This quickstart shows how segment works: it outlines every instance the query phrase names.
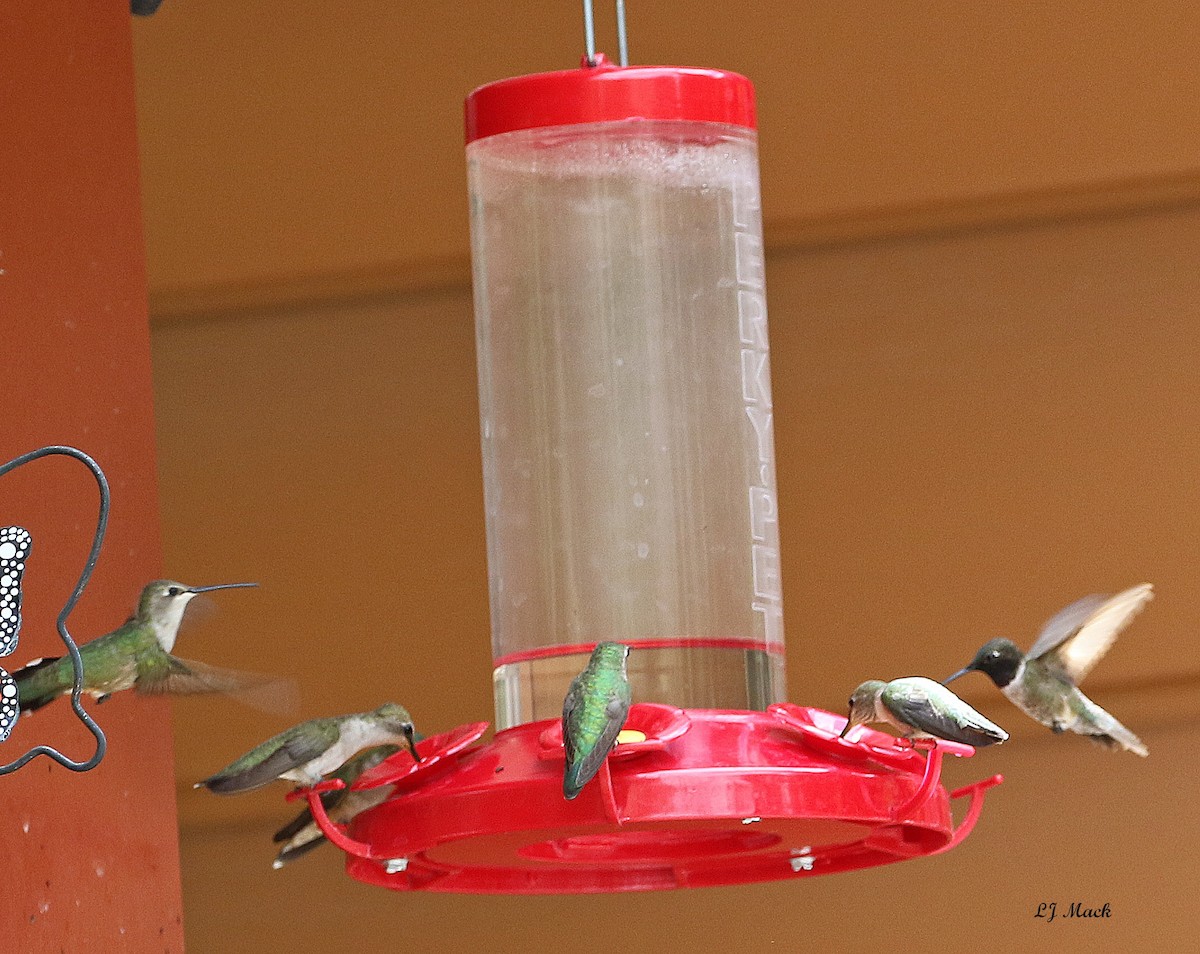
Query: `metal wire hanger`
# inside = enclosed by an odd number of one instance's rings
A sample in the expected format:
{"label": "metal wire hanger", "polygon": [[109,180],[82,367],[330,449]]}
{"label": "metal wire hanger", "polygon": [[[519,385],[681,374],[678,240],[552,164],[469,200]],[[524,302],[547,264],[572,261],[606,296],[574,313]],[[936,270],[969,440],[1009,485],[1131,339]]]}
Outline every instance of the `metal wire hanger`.
{"label": "metal wire hanger", "polygon": [[[586,61],[589,66],[597,66],[595,35],[594,10],[592,0],[583,0]],[[625,0],[615,0],[617,33],[619,51],[619,65],[624,67],[629,65],[625,10]]]}
{"label": "metal wire hanger", "polygon": [[89,554],[79,579],[57,618],[57,629],[71,659],[74,678],[71,696],[71,706],[79,719],[97,741],[95,751],[89,759],[81,762],[70,759],[52,746],[38,745],[14,761],[0,766],[0,776],[15,772],[39,755],[44,755],[71,771],[84,772],[95,768],[105,756],[107,744],[104,732],[83,708],[80,699],[83,682],[83,666],[80,652],[67,627],[66,621],[87,585],[98,559],[106,530],[110,508],[110,493],[107,479],[98,464],[84,452],[69,446],[47,446],[23,455],[0,466],[0,476],[39,458],[54,455],[68,456],[77,459],[87,466],[97,482],[100,498],[97,524]]}

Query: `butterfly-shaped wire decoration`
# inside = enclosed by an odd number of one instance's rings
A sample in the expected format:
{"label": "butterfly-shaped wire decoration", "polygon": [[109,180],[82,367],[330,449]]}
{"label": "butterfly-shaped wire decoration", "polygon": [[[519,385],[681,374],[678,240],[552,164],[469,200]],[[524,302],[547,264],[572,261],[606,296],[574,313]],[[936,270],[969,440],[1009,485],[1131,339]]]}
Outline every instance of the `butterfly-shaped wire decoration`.
{"label": "butterfly-shaped wire decoration", "polygon": [[[71,771],[84,772],[96,767],[103,758],[108,745],[103,732],[82,706],[80,699],[83,681],[83,665],[79,650],[66,625],[66,620],[86,587],[98,559],[106,529],[110,507],[110,495],[108,482],[102,470],[92,458],[78,449],[67,446],[47,446],[20,456],[0,466],[0,476],[39,458],[54,455],[73,457],[87,466],[97,482],[100,498],[98,520],[87,560],[77,583],[57,618],[57,629],[71,659],[74,677],[71,699],[72,710],[97,741],[95,751],[87,761],[74,761],[51,746],[39,744],[14,761],[0,765],[0,775],[13,773],[39,755],[45,755]],[[11,653],[16,647],[21,625],[21,585],[26,559],[32,547],[31,535],[21,527],[11,526],[0,529],[0,657]],[[19,693],[11,676],[0,668],[0,743],[6,739],[19,715]]]}
{"label": "butterfly-shaped wire decoration", "polygon": [[[32,539],[29,533],[21,527],[11,526],[0,529],[0,657],[11,654],[17,645],[21,624],[21,581],[25,566],[25,561],[31,549]],[[0,741],[4,741],[10,733],[19,715],[18,692],[15,682],[4,669],[0,667]]]}

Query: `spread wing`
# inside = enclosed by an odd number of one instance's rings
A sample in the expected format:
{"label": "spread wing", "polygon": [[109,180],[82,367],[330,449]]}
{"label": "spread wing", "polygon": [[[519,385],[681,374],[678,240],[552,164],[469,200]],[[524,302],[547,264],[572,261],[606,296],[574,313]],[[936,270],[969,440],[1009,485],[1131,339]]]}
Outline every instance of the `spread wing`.
{"label": "spread wing", "polygon": [[168,655],[164,665],[142,675],[136,684],[137,691],[147,694],[191,695],[210,693],[225,693],[242,702],[266,712],[286,715],[295,713],[298,708],[298,690],[294,682],[276,677],[221,668],[199,662]]}
{"label": "spread wing", "polygon": [[217,773],[197,783],[218,794],[234,794],[259,788],[278,778],[283,774],[301,766],[322,754],[338,740],[339,728],[334,720],[313,720],[289,730],[255,748]]}
{"label": "spread wing", "polygon": [[961,700],[949,690],[928,680],[921,680],[921,685],[914,685],[912,680],[901,679],[889,684],[882,694],[882,702],[899,720],[923,732],[935,737],[979,747],[1007,739],[1007,733]]}
{"label": "spread wing", "polygon": [[1117,637],[1153,596],[1153,584],[1143,583],[1112,596],[1096,595],[1085,597],[1062,610],[1048,621],[1028,654],[1028,658],[1040,658],[1075,683],[1080,682],[1109,649]]}

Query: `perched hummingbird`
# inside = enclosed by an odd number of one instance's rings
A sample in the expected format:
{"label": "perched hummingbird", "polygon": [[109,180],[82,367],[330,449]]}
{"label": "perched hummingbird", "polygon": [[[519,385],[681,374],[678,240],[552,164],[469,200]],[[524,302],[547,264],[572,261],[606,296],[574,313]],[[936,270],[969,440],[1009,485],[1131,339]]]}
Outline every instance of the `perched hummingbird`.
{"label": "perched hummingbird", "polygon": [[401,741],[418,763],[422,760],[416,749],[413,724],[408,711],[398,704],[386,703],[373,711],[314,719],[298,724],[261,744],[220,771],[196,784],[218,794],[233,794],[253,790],[278,779],[289,780],[306,787],[317,784],[329,773],[336,770],[362,749],[393,741]]}
{"label": "perched hummingbird", "polygon": [[[83,668],[83,691],[102,701],[112,693],[131,688],[150,694],[188,694],[235,691],[270,680],[178,658],[171,653],[187,604],[198,594],[222,589],[254,587],[254,582],[192,587],[173,581],[156,579],[143,589],[135,612],[122,626],[79,647]],[[32,713],[60,696],[70,695],[73,685],[73,668],[69,656],[36,659],[14,673],[22,713]]]}
{"label": "perched hummingbird", "polygon": [[848,722],[839,736],[844,737],[854,725],[870,722],[886,723],[900,730],[905,738],[939,738],[967,744],[978,748],[1007,740],[1008,734],[940,684],[924,677],[905,677],[886,682],[871,679],[858,686],[850,697]]}
{"label": "perched hummingbird", "polygon": [[986,673],[1008,699],[1029,716],[1058,733],[1069,729],[1111,749],[1126,749],[1144,757],[1149,752],[1139,738],[1081,692],[1077,685],[1103,656],[1120,633],[1153,596],[1151,583],[1142,583],[1115,595],[1089,595],[1066,607],[1048,621],[1027,655],[1012,642],[1001,638],[986,642],[968,665],[943,681],[947,684],[972,670]]}
{"label": "perched hummingbird", "polygon": [[[387,744],[372,747],[357,754],[329,775],[327,779],[340,779],[348,788],[321,793],[320,799],[329,817],[338,824],[346,824],[359,814],[386,801],[395,789],[395,785],[385,785],[360,791],[350,791],[349,787],[366,771],[375,767],[400,750],[399,745]],[[292,822],[277,831],[273,837],[275,843],[284,843],[273,863],[273,868],[278,869],[322,844],[327,839],[314,820],[310,810],[306,807]]]}
{"label": "perched hummingbird", "polygon": [[586,668],[572,680],[564,700],[562,726],[565,755],[563,791],[566,799],[574,799],[598,771],[616,741],[629,713],[632,697],[626,671],[626,659],[630,648],[622,643],[602,642],[595,646]]}

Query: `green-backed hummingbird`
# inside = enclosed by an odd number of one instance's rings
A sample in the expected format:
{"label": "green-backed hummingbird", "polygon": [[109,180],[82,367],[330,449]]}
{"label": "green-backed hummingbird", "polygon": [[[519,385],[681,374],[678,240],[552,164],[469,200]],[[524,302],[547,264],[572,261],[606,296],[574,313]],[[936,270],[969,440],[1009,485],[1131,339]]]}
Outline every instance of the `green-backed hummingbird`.
{"label": "green-backed hummingbird", "polygon": [[598,771],[615,743],[628,715],[632,699],[631,689],[626,672],[627,645],[613,642],[602,642],[596,645],[584,670],[572,680],[564,700],[562,726],[565,757],[563,790],[566,800],[574,799]]}
{"label": "green-backed hummingbird", "polygon": [[[386,744],[369,748],[352,757],[325,778],[341,780],[347,787],[322,793],[320,799],[330,819],[339,824],[347,824],[359,814],[386,801],[395,789],[395,785],[384,785],[359,791],[351,791],[349,787],[366,771],[375,767],[400,750],[398,745]],[[322,844],[327,839],[314,820],[310,809],[306,807],[294,820],[277,831],[273,837],[274,843],[283,843],[272,867],[278,869]]]}
{"label": "green-backed hummingbird", "polygon": [[405,708],[395,703],[386,703],[373,711],[314,719],[298,724],[261,744],[220,771],[196,784],[218,794],[234,794],[259,788],[277,779],[294,781],[298,786],[311,787],[336,770],[362,749],[390,742],[401,742],[418,762],[422,760],[416,749],[412,719]]}
{"label": "green-backed hummingbird", "polygon": [[[215,692],[233,692],[270,681],[264,677],[221,669],[171,655],[186,607],[197,594],[224,589],[255,587],[255,583],[236,583],[194,587],[170,580],[155,580],[143,588],[135,612],[120,627],[79,647],[83,668],[83,691],[102,701],[112,693],[132,688],[148,694],[191,694]],[[70,656],[36,659],[14,673],[22,713],[32,713],[60,696],[71,695],[74,677]]]}
{"label": "green-backed hummingbird", "polygon": [[850,697],[848,722],[840,734],[843,738],[851,728],[862,723],[874,722],[885,723],[899,730],[905,738],[939,738],[966,744],[977,748],[1005,741],[1009,737],[1005,731],[968,705],[939,683],[923,677],[905,677],[886,682],[879,680],[869,680],[858,686]]}
{"label": "green-backed hummingbird", "polygon": [[943,681],[947,684],[971,671],[985,672],[1009,700],[1029,716],[1058,733],[1070,730],[1113,750],[1126,749],[1144,757],[1149,752],[1140,739],[1080,691],[1078,685],[1134,617],[1154,595],[1152,585],[1145,582],[1114,595],[1091,595],[1072,603],[1049,620],[1028,653],[1023,653],[1012,641],[1000,638],[985,643],[968,665]]}

